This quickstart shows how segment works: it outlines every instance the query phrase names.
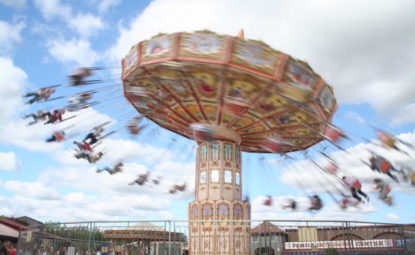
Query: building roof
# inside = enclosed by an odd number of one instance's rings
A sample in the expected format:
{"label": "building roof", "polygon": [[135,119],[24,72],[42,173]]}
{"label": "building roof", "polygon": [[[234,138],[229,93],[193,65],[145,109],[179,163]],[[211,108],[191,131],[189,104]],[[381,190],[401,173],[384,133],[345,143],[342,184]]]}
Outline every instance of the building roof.
{"label": "building roof", "polygon": [[21,217],[15,218],[15,220],[27,226],[40,225],[44,224],[43,223],[37,220],[27,216],[23,216]]}
{"label": "building roof", "polygon": [[18,231],[22,230],[26,230],[29,229],[28,227],[17,222],[12,219],[2,218],[0,218],[0,224],[5,225]]}
{"label": "building roof", "polygon": [[135,230],[152,231],[166,231],[161,227],[148,222],[141,222],[139,223],[138,223],[129,227],[128,229]]}
{"label": "building roof", "polygon": [[14,228],[13,228],[2,223],[0,223],[0,236],[16,238],[18,238],[19,234],[19,231]]}
{"label": "building roof", "polygon": [[278,227],[271,223],[266,221],[263,222],[257,226],[251,229],[251,233],[284,233],[284,231]]}

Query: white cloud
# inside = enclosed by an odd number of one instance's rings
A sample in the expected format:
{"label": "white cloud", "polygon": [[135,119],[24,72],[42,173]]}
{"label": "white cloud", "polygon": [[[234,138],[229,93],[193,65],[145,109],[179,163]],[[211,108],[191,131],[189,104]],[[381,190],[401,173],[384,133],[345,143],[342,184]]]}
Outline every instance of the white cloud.
{"label": "white cloud", "polygon": [[[188,183],[188,189],[181,198],[190,196],[194,188],[193,184],[194,176],[194,164],[169,161],[161,163],[156,163],[150,170],[146,164],[139,164],[131,162],[124,162],[123,172],[115,175],[109,175],[106,171],[99,174],[95,172],[98,167],[111,166],[117,161],[109,163],[105,163],[96,166],[90,165],[83,165],[75,167],[64,167],[55,170],[53,169],[42,172],[39,177],[39,181],[48,185],[52,185],[58,187],[68,187],[89,192],[111,194],[132,194],[138,192],[144,195],[155,195],[160,196],[160,201],[164,200],[169,190],[174,184]],[[162,177],[161,185],[154,185],[152,184],[143,186],[133,185],[127,185],[136,179],[138,174],[144,173],[147,171],[151,171],[150,178],[154,179]]]}
{"label": "white cloud", "polygon": [[[42,221],[72,221],[89,220],[93,219],[98,220],[120,220],[120,217],[111,212],[111,208],[114,210],[120,210],[120,206],[124,206],[124,204],[116,202],[119,200],[112,200],[112,198],[100,197],[98,198],[84,195],[80,196],[82,200],[73,201],[72,193],[65,196],[61,195],[59,199],[54,200],[46,199],[41,199],[36,197],[18,194],[11,197],[6,200],[3,205],[8,206],[9,211],[9,215],[15,216],[28,215]],[[125,211],[141,217],[145,215],[145,211],[139,210]],[[105,200],[109,207],[102,206]]]}
{"label": "white cloud", "polygon": [[82,14],[75,15],[77,16],[71,18],[69,22],[69,26],[79,33],[82,37],[87,37],[91,35],[97,31],[103,28],[103,24],[100,17],[98,17],[88,13],[87,14],[83,13]]}
{"label": "white cloud", "polygon": [[174,219],[173,214],[170,212],[166,210],[164,211],[160,211],[156,212],[155,218],[154,216],[153,219],[157,219],[170,220],[176,220],[178,219]]}
{"label": "white cloud", "polygon": [[113,176],[106,173],[96,173],[96,166],[82,165],[76,167],[62,166],[58,168],[50,168],[41,172],[36,181],[31,182],[13,181],[6,181],[1,185],[7,190],[13,192],[11,196],[3,199],[2,204],[7,210],[8,215],[30,215],[38,219],[67,221],[96,219],[97,220],[119,220],[123,217],[155,218],[172,219],[172,214],[166,210],[175,200],[191,198],[194,188],[190,184],[185,192],[173,195],[167,192],[177,181],[191,183],[194,178],[193,173],[194,167],[193,163],[183,163],[171,161],[170,163],[156,164],[151,174],[150,179],[163,176],[160,185],[155,185],[150,182],[143,186],[129,185],[139,174],[147,171],[147,166],[135,163],[125,163],[124,171]]}
{"label": "white cloud", "polygon": [[8,208],[3,207],[1,208],[0,209],[0,215],[8,217],[12,216],[13,213],[12,210],[11,210]]}
{"label": "white cloud", "polygon": [[415,111],[415,103],[410,104],[406,105],[405,106],[401,108],[396,112],[392,115],[392,125],[398,126],[399,125],[409,123],[414,123],[415,121],[415,115],[413,114]]}
{"label": "white cloud", "polygon": [[79,66],[91,66],[99,60],[99,56],[91,47],[89,41],[82,39],[73,39],[68,41],[58,39],[49,41],[49,52],[51,56],[55,58],[62,63],[74,63]]}
{"label": "white cloud", "polygon": [[12,181],[8,181],[4,183],[4,188],[7,190],[12,191],[16,194],[22,195],[25,196],[38,198],[44,200],[56,200],[60,199],[59,194],[57,191],[50,186],[46,186],[45,184],[37,182],[28,182]]}
{"label": "white cloud", "polygon": [[391,213],[390,213],[386,215],[386,218],[393,221],[397,221],[401,219],[400,218],[398,215]]}
{"label": "white cloud", "polygon": [[415,2],[410,0],[390,1],[367,0],[335,1],[320,0],[316,1],[301,0],[287,1],[263,1],[259,4],[256,2],[232,0],[228,1],[214,0],[210,1],[196,0],[156,0],[126,26],[119,28],[120,36],[108,53],[113,60],[118,62],[128,51],[133,44],[151,37],[161,32],[167,33],[208,29],[221,33],[235,35],[240,28],[245,28],[246,38],[262,40],[275,48],[286,52],[296,58],[305,60],[335,88],[336,95],[340,102],[353,103],[368,103],[377,110],[386,115],[401,107],[404,107],[413,100],[415,76],[412,71],[415,67],[415,51],[413,45],[415,38],[413,27],[415,17],[412,11],[415,7]]}
{"label": "white cloud", "polygon": [[167,148],[157,148],[152,145],[148,144],[143,144],[135,142],[131,140],[117,139],[106,139],[98,149],[103,149],[116,148],[116,149],[107,154],[104,159],[111,162],[136,159],[134,160],[140,160],[143,162],[154,162],[161,159],[166,160],[172,158],[172,152]]}
{"label": "white cloud", "polygon": [[344,117],[348,120],[351,121],[356,124],[365,126],[366,125],[366,121],[364,120],[362,116],[355,112],[347,111]]}
{"label": "white cloud", "polygon": [[[64,146],[72,148],[71,140],[65,144],[48,144],[43,141],[45,135],[51,127],[40,125],[34,125],[29,128],[21,121],[14,124],[13,128],[8,128],[9,132],[13,131],[20,134],[19,139],[15,138],[7,141],[12,144],[36,151],[46,151],[60,161],[69,164],[78,164],[74,166],[64,166],[54,167],[41,171],[36,181],[29,182],[15,181],[7,181],[0,185],[14,194],[1,203],[9,210],[3,212],[9,215],[30,215],[38,219],[67,221],[96,219],[100,220],[119,220],[123,217],[139,217],[171,219],[173,215],[167,211],[168,206],[176,200],[193,198],[194,184],[194,162],[186,162],[178,161],[169,150],[126,140],[108,138],[96,149],[107,151],[106,156],[96,166],[74,159],[69,150],[64,151]],[[101,116],[93,110],[86,110],[90,112],[77,113],[77,117],[68,121],[65,125],[76,124],[76,129],[71,133],[78,133],[85,132],[98,123],[103,123],[98,119],[107,120],[105,115]],[[151,170],[150,180],[162,177],[160,185],[155,185],[150,181],[146,186],[128,185],[137,178],[137,175]],[[125,166],[123,172],[115,175],[110,175],[106,172],[96,173],[96,167],[110,166],[119,160],[123,160]],[[184,192],[174,195],[167,193],[174,184],[181,184],[186,182],[188,189]],[[5,133],[7,137],[16,136],[12,133]],[[132,163],[133,159],[141,163]],[[113,129],[109,125],[107,130]],[[29,195],[24,194],[29,190]]]}
{"label": "white cloud", "polygon": [[0,170],[14,171],[15,170],[19,169],[20,165],[20,164],[16,158],[16,156],[14,152],[4,152],[6,153],[0,152]]}
{"label": "white cloud", "polygon": [[26,0],[0,0],[0,3],[5,5],[6,6],[16,8],[21,8],[25,6],[26,4]]}
{"label": "white cloud", "polygon": [[71,6],[60,2],[60,0],[35,0],[35,5],[41,12],[44,18],[48,20],[51,20],[55,18],[59,18],[63,20],[68,26],[76,31],[79,35],[83,37],[87,37],[94,34],[99,30],[104,28],[101,18],[99,16],[95,16],[89,13],[79,13],[75,14]]}
{"label": "white cloud", "polygon": [[11,24],[0,20],[0,55],[8,54],[12,49],[14,47],[19,43],[22,41],[21,32],[25,27],[25,22],[23,21],[19,21],[12,23]]}
{"label": "white cloud", "polygon": [[41,12],[44,18],[49,20],[58,17],[60,17],[66,20],[70,19],[72,9],[70,6],[62,4],[59,0],[35,0],[34,2],[36,6]]}
{"label": "white cloud", "polygon": [[0,57],[0,110],[0,123],[8,123],[7,120],[9,120],[21,106],[21,96],[23,93],[23,89],[27,81],[27,76],[25,72],[19,68],[15,66],[12,60],[8,58]]}
{"label": "white cloud", "polygon": [[120,5],[121,0],[103,0],[99,2],[98,7],[99,12],[102,13],[106,12],[109,8],[117,6],[119,3]]}

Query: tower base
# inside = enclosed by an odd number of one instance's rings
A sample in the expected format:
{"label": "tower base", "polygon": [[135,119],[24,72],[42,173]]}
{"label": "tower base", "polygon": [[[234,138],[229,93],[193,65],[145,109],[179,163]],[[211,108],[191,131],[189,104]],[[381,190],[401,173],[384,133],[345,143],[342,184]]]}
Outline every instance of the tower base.
{"label": "tower base", "polygon": [[189,246],[191,255],[249,255],[250,251],[250,203],[242,200],[241,166],[240,149],[236,143],[228,141],[212,141],[210,142],[204,142],[200,144],[197,151],[196,172],[196,196],[195,200],[189,204],[189,228],[190,244]]}

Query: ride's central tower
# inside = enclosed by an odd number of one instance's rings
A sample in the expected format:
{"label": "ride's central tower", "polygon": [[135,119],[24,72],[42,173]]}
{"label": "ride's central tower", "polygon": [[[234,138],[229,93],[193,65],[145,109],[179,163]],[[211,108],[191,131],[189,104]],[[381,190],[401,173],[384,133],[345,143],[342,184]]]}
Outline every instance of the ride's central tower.
{"label": "ride's central tower", "polygon": [[195,255],[229,255],[249,255],[249,230],[250,226],[249,222],[245,221],[250,219],[250,204],[246,201],[242,201],[242,182],[241,151],[239,146],[235,143],[231,141],[222,141],[218,140],[200,143],[197,150],[196,171],[195,200],[189,204],[190,234],[190,254]]}

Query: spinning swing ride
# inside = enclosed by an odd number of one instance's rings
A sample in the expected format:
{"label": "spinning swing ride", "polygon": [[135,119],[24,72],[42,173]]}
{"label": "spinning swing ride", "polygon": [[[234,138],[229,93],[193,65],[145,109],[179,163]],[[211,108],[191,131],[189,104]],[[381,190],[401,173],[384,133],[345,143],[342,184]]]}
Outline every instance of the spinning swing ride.
{"label": "spinning swing ride", "polygon": [[[147,126],[141,124],[144,118],[165,129],[197,142],[195,200],[189,204],[189,219],[204,222],[195,224],[210,226],[211,221],[250,220],[250,201],[242,199],[242,169],[241,152],[279,154],[291,158],[287,153],[305,150],[320,142],[326,141],[340,150],[339,140],[347,137],[343,131],[331,124],[337,104],[332,88],[306,63],[274,49],[261,41],[244,39],[243,30],[236,36],[227,36],[208,31],[198,31],[190,33],[161,34],[132,46],[128,54],[122,61],[122,81],[124,96],[140,115],[132,119],[127,125],[130,134],[137,135]],[[89,101],[97,90],[90,90],[72,96],[67,106],[59,111],[51,121],[53,114],[44,112],[28,115],[33,118],[31,125],[47,118],[49,123],[61,122],[64,110],[76,112],[99,103]],[[78,146],[76,157],[87,159],[89,163],[95,163],[103,156],[103,152],[93,154],[95,146],[115,131],[102,135],[106,122],[96,127],[80,142],[73,142]],[[226,248],[234,254],[246,254],[249,241],[248,224],[240,221],[241,228],[228,230],[225,236],[235,244]],[[215,239],[209,238],[217,234],[214,229],[205,232],[195,227],[191,232],[190,247],[194,254],[204,254],[204,250],[198,246],[218,248]],[[70,87],[90,86],[103,81],[87,80],[97,68],[80,68],[70,76]],[[413,148],[410,144],[404,142],[383,131],[376,131],[383,146],[402,151],[397,144]],[[47,87],[37,93],[29,93],[25,96],[33,96],[29,104],[39,101],[47,101],[56,87]],[[329,175],[337,175],[338,163],[322,152],[330,164],[324,167],[310,161]],[[355,182],[351,182],[350,187],[353,197],[347,195],[341,202],[342,206],[357,198]],[[119,161],[114,167],[101,169],[96,172],[108,171],[111,175],[121,172],[123,164]],[[366,162],[373,170],[390,174],[393,166],[386,167]],[[142,185],[149,181],[148,174],[141,174],[132,184]],[[63,131],[48,138],[49,142],[65,140]],[[311,196],[316,205],[311,210],[321,210],[322,202],[318,196]],[[186,185],[175,185],[170,192],[185,191]],[[271,196],[263,205],[272,205]],[[291,201],[290,209],[295,207],[295,201]],[[157,185],[161,181],[156,179],[152,182]],[[219,254],[218,249],[212,252]],[[372,154],[375,158],[380,156]]]}
{"label": "spinning swing ride", "polygon": [[[305,63],[273,49],[263,42],[244,39],[242,35],[237,37],[221,35],[207,31],[189,33],[162,34],[133,46],[127,56],[122,62],[122,74],[125,96],[137,111],[162,127],[190,139],[197,141],[196,177],[195,200],[189,204],[189,220],[201,220],[208,226],[212,220],[250,220],[250,203],[242,200],[241,165],[241,152],[274,153],[282,154],[306,149],[324,139],[319,133],[325,134],[327,129],[332,129],[328,124],[332,117],[337,106],[332,88]],[[208,238],[219,234],[213,229],[202,231],[195,227],[190,234],[191,239],[190,248],[194,254],[205,254],[198,245],[202,242],[204,247],[212,247],[219,254],[219,245],[216,239]],[[227,247],[229,254],[231,249],[237,254],[246,254],[249,249],[249,227],[245,227],[238,230],[231,228],[223,234],[236,245]]]}

